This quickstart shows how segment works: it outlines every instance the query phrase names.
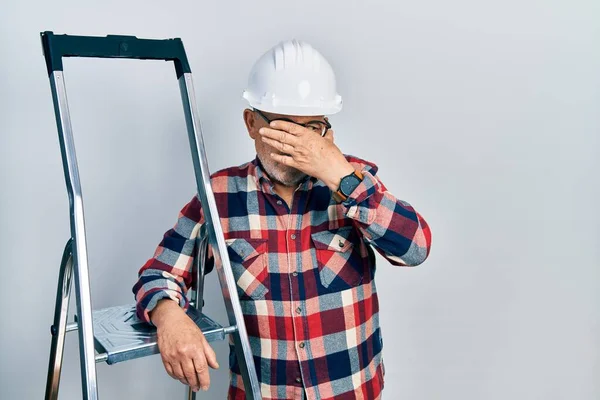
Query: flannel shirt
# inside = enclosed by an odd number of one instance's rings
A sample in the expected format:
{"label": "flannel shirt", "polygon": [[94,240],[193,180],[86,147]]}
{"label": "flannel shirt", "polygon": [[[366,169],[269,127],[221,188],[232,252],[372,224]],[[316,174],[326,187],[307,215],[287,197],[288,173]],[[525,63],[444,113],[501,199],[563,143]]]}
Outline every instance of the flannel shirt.
{"label": "flannel shirt", "polygon": [[[384,385],[383,343],[378,314],[379,306],[375,281],[375,249],[394,266],[414,266],[424,262],[430,251],[431,235],[427,223],[411,205],[392,196],[378,177],[376,164],[351,156],[346,159],[365,176],[362,181],[345,202],[336,203],[329,188],[321,181],[308,176],[295,190],[291,207],[276,194],[272,183],[261,167],[258,158],[241,166],[224,169],[211,175],[211,181],[242,308],[263,399],[302,399],[304,389],[308,400],[379,399]],[[133,291],[136,296],[138,316],[150,324],[149,313],[161,298],[172,298],[186,310],[189,304],[186,294],[192,283],[193,254],[199,230],[205,220],[197,194],[181,209],[176,225],[165,233],[153,257],[142,266]],[[230,339],[230,381],[228,400],[245,400],[244,387],[235,353]]]}

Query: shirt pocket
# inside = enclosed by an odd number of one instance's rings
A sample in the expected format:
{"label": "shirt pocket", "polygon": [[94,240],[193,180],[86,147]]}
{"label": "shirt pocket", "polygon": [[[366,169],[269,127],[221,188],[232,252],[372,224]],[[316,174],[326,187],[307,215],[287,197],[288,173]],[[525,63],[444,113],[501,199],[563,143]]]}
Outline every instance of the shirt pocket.
{"label": "shirt pocket", "polygon": [[236,281],[238,292],[240,299],[264,299],[268,290],[268,271],[265,258],[267,251],[267,239],[254,239],[239,238],[235,239],[227,239],[226,242],[233,274]]}
{"label": "shirt pocket", "polygon": [[315,250],[321,284],[332,291],[339,291],[359,285],[363,281],[364,261],[355,247],[352,240],[353,236],[353,227],[347,226],[336,229],[313,233],[311,235]]}

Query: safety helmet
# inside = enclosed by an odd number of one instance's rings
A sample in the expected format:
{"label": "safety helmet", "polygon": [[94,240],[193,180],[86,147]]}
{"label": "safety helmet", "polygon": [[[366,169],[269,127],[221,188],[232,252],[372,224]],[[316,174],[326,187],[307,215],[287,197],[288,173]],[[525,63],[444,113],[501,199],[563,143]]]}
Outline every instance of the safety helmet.
{"label": "safety helmet", "polygon": [[335,75],[332,68],[325,58],[308,43],[296,39],[282,42],[272,48],[259,58],[253,66],[249,75],[247,88],[242,95],[251,106],[262,111],[280,114],[299,116],[322,115],[330,115],[339,112],[342,107],[342,97],[337,93]]}

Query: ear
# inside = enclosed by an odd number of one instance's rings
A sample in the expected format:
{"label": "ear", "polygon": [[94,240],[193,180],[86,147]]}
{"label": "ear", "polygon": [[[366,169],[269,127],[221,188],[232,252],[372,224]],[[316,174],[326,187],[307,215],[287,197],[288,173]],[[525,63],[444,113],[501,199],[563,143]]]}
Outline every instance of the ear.
{"label": "ear", "polygon": [[256,120],[256,114],[251,110],[247,108],[246,108],[243,113],[243,118],[250,137],[255,140],[258,133],[256,126],[257,125]]}

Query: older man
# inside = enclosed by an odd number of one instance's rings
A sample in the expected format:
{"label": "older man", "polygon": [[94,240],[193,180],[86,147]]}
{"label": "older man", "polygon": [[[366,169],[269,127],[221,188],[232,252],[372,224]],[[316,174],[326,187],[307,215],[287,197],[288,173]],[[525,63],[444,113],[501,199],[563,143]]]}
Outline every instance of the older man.
{"label": "older man", "polygon": [[[389,193],[377,174],[377,165],[356,157],[344,155],[334,143],[334,133],[326,116],[341,111],[341,98],[337,93],[333,70],[320,53],[305,42],[289,41],[275,46],[258,60],[251,71],[248,88],[244,94],[252,108],[244,110],[243,117],[250,137],[254,142],[257,156],[253,161],[213,173],[211,180],[235,278],[263,398],[324,400],[379,399],[384,385],[383,343],[378,316],[379,306],[375,284],[375,249],[394,266],[413,266],[422,263],[429,255],[431,236],[427,223],[412,206]],[[189,305],[185,294],[192,281],[192,257],[196,237],[204,220],[199,198],[195,196],[181,210],[176,225],[165,234],[154,255],[140,270],[140,277],[133,289],[137,299],[139,317],[157,327],[158,343],[164,365],[169,375],[196,390],[210,386],[208,367],[219,368],[215,354],[199,329],[184,312]],[[231,348],[229,399],[245,399],[244,388],[235,354]]]}

